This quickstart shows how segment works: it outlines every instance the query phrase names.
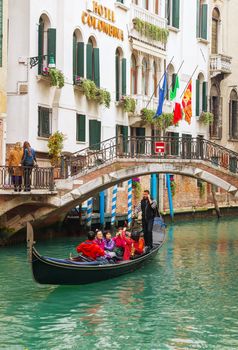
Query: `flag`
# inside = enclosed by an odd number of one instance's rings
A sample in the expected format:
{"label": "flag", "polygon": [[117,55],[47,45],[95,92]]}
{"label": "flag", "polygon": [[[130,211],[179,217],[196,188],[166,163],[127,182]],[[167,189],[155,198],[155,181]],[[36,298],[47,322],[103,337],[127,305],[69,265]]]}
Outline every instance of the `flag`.
{"label": "flag", "polygon": [[185,115],[185,120],[189,123],[187,124],[191,124],[192,110],[192,80],[190,80],[190,81],[183,96],[182,101],[183,110]]}
{"label": "flag", "polygon": [[179,103],[175,103],[174,114],[174,118],[173,123],[174,125],[178,123],[182,118],[182,113],[181,104]]}
{"label": "flag", "polygon": [[176,97],[177,91],[179,88],[179,79],[177,73],[176,76],[175,83],[174,85],[170,92],[170,100],[173,101]]}
{"label": "flag", "polygon": [[159,99],[158,106],[155,116],[153,117],[154,119],[158,117],[162,114],[163,105],[165,97],[167,86],[167,74],[165,71],[164,75],[164,79],[162,87],[162,89],[159,85]]}

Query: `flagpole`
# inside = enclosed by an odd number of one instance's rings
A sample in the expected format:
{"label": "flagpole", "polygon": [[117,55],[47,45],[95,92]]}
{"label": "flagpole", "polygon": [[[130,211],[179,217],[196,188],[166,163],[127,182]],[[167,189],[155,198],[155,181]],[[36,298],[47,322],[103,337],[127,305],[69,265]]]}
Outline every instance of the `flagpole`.
{"label": "flagpole", "polygon": [[164,72],[164,73],[160,79],[158,84],[157,85],[156,89],[154,89],[154,91],[150,98],[150,99],[147,104],[145,108],[147,109],[147,108],[150,103],[152,99],[155,94],[155,90],[156,92],[164,76],[167,71],[169,66],[173,60],[174,58],[174,56],[173,56],[167,66]]}
{"label": "flagpole", "polygon": [[198,67],[198,65],[197,65],[189,79],[187,84],[180,97],[181,98],[186,90],[188,86],[196,71]]}

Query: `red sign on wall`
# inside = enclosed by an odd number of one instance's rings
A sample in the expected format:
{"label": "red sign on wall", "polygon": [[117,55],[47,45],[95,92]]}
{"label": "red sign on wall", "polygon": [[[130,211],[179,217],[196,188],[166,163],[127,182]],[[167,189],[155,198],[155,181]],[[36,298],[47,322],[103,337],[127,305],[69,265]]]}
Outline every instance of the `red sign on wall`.
{"label": "red sign on wall", "polygon": [[165,151],[165,142],[155,142],[155,153],[164,153]]}

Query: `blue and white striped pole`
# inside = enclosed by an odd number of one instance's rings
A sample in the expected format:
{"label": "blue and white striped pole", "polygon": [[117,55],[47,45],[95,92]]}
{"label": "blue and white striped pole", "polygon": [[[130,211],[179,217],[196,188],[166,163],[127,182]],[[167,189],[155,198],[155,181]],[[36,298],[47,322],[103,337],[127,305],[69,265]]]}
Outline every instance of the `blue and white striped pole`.
{"label": "blue and white striped pole", "polygon": [[113,227],[115,225],[116,215],[117,198],[118,185],[116,185],[113,187],[112,198],[112,205],[111,222],[111,227]]}
{"label": "blue and white striped pole", "polygon": [[93,199],[92,197],[88,199],[87,204],[87,212],[86,221],[86,225],[88,229],[91,229],[92,222],[92,218],[93,204]]}
{"label": "blue and white striped pole", "polygon": [[128,227],[130,228],[132,224],[132,180],[128,180]]}

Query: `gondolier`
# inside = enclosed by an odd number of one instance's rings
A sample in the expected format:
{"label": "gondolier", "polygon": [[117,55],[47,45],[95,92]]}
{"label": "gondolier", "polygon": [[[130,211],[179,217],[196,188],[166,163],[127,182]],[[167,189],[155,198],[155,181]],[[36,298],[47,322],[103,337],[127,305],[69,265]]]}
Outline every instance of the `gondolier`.
{"label": "gondolier", "polygon": [[143,193],[143,197],[139,204],[135,209],[135,214],[142,212],[142,224],[144,235],[145,245],[151,249],[153,245],[152,234],[154,220],[156,213],[157,203],[156,201],[151,199],[150,196],[150,192],[146,189]]}

